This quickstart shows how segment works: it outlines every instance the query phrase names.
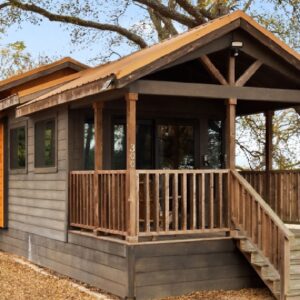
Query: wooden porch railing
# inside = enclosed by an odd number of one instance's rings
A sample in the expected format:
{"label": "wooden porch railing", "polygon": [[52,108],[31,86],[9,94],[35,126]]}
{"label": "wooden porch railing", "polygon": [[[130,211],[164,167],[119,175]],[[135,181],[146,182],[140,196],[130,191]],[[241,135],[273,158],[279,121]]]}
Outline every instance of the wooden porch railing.
{"label": "wooden porch railing", "polygon": [[98,171],[74,171],[70,172],[69,194],[69,212],[70,226],[85,229],[92,229],[96,231],[120,235],[127,235],[126,216],[127,207],[126,202],[126,171],[108,171],[100,170]]}
{"label": "wooden porch railing", "polygon": [[137,171],[138,189],[137,194],[139,198],[138,204],[139,220],[138,228],[139,230],[139,236],[144,236],[182,234],[229,231],[229,217],[228,196],[229,170],[141,170]]}
{"label": "wooden porch railing", "polygon": [[[221,232],[230,231],[230,220],[228,200],[229,184],[229,170],[137,170],[137,231],[139,236],[146,236]],[[70,172],[69,191],[69,212],[70,226],[112,234],[126,236],[128,232],[128,224],[126,224],[128,209],[126,185],[126,177],[127,171],[74,171]]]}
{"label": "wooden porch railing", "polygon": [[300,170],[277,171],[273,170],[268,173],[264,171],[243,171],[241,173],[245,178],[261,196],[272,208],[284,223],[300,223]]}
{"label": "wooden porch railing", "polygon": [[234,225],[244,233],[258,248],[269,260],[274,267],[279,273],[281,277],[281,295],[287,295],[290,272],[290,259],[289,255],[290,251],[290,245],[295,235],[289,230],[278,216],[254,189],[247,180],[236,171],[232,171],[231,174],[230,184],[231,194],[231,214]]}

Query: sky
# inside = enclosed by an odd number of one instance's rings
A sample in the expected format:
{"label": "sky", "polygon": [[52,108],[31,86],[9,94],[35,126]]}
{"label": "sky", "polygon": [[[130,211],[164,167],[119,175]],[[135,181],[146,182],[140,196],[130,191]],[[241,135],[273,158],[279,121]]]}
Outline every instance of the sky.
{"label": "sky", "polygon": [[1,40],[1,44],[4,45],[12,42],[21,41],[25,42],[27,52],[31,53],[35,57],[42,55],[42,56],[46,55],[52,57],[61,57],[70,56],[87,64],[88,59],[97,52],[91,49],[87,49],[71,52],[71,48],[74,50],[74,47],[72,47],[69,33],[65,30],[57,23],[50,22],[45,20],[40,26],[37,26],[29,23],[25,23],[20,30],[17,26],[11,27]]}

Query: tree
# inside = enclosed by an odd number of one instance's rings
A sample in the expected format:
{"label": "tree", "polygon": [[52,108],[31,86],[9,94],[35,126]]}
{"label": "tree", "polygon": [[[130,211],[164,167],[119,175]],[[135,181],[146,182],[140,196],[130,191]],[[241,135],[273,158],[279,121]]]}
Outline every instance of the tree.
{"label": "tree", "polygon": [[[291,169],[300,168],[300,116],[296,113],[294,109],[286,109],[288,110],[277,111],[274,116],[273,121],[273,149],[273,168],[278,169]],[[264,170],[265,164],[265,118],[263,114],[259,114],[242,117],[237,119],[237,153],[239,158],[238,167],[242,169],[246,167],[257,170]]]}
{"label": "tree", "polygon": [[40,65],[48,63],[53,60],[48,57],[44,56],[40,56],[34,59],[26,50],[25,44],[21,41],[17,41],[6,45],[1,45],[0,50],[0,79],[4,79],[9,77],[29,70]]}
{"label": "tree", "polygon": [[[22,26],[23,22],[30,22],[38,25],[46,19],[53,22],[58,22],[70,32],[74,46],[97,47],[100,42],[106,46],[100,48],[107,51],[99,53],[98,57],[94,58],[93,63],[109,60],[125,55],[137,49],[145,48],[150,45],[207,22],[235,10],[240,9],[246,12],[269,30],[284,40],[295,49],[300,49],[300,0],[269,0],[265,1],[255,0],[111,0],[107,1],[99,0],[30,0],[26,1],[20,0],[0,0],[0,29],[4,30],[10,26],[17,24]],[[274,148],[275,161],[277,168],[299,166],[300,158],[298,152],[293,152],[295,143],[289,143],[293,138],[300,146],[299,127],[299,116],[292,110],[275,114],[275,129]],[[240,151],[249,162],[250,167],[259,169],[263,168],[263,151],[264,129],[262,116],[251,116],[238,119],[238,127],[240,131],[245,133],[255,141],[250,145],[240,137],[237,142]],[[255,151],[247,151],[251,145],[255,145]],[[284,125],[289,122],[288,128]]]}
{"label": "tree", "polygon": [[108,1],[98,0],[47,0],[43,1],[35,0],[26,1],[16,0],[0,0],[0,16],[2,28],[6,28],[17,23],[21,25],[24,21],[39,24],[45,19],[62,24],[67,29],[71,31],[72,39],[75,45],[96,45],[100,40],[106,42],[107,53],[99,53],[99,57],[106,59],[127,53],[137,48],[144,48],[154,43],[165,39],[216,18],[237,9],[242,9],[270,30],[279,35],[295,48],[300,48],[300,0],[270,0],[266,1],[252,0],[112,0]]}

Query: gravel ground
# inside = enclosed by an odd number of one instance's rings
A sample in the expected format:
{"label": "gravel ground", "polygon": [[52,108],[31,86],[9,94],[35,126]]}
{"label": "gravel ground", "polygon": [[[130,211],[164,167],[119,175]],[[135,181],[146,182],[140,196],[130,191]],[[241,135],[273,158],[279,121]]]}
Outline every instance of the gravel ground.
{"label": "gravel ground", "polygon": [[[98,289],[81,284],[63,276],[60,276],[55,272],[45,269],[38,268],[33,265],[29,266],[27,261],[14,255],[0,252],[0,300],[79,300],[117,300],[118,298],[108,294]],[[164,300],[192,300],[196,299],[207,300],[275,300],[266,289],[245,289],[238,291],[206,291],[196,292],[185,296],[164,298]],[[88,288],[86,292],[80,290],[80,288]],[[74,284],[78,286],[76,288]]]}
{"label": "gravel ground", "polygon": [[99,300],[97,299],[105,300],[114,299],[108,295],[104,294],[97,297],[81,291],[76,287],[74,286],[74,282],[67,278],[62,277],[58,277],[52,273],[47,275],[47,270],[39,269],[39,271],[33,269],[27,265],[24,265],[16,261],[17,260],[26,263],[25,260],[21,259],[17,256],[0,252],[0,300],[45,300],[43,299],[52,300]]}
{"label": "gravel ground", "polygon": [[204,291],[192,293],[191,294],[179,297],[174,297],[164,298],[164,300],[193,300],[197,299],[206,300],[275,300],[275,299],[270,293],[267,289],[242,289],[244,290],[234,291]]}

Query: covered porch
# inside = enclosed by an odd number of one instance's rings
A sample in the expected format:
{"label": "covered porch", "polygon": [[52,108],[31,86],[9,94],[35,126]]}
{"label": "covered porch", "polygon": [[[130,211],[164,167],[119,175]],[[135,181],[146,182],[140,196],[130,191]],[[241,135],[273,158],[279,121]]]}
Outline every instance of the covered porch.
{"label": "covered porch", "polygon": [[[129,242],[181,238],[230,236],[236,228],[232,219],[237,210],[234,201],[241,201],[238,212],[246,212],[247,206],[242,200],[246,193],[258,207],[251,211],[251,218],[258,218],[259,210],[265,215],[265,204],[269,204],[273,210],[272,215],[269,210],[265,216],[271,220],[276,213],[285,223],[299,223],[300,219],[299,187],[300,171],[272,170],[272,117],[275,110],[295,106],[296,100],[292,90],[285,90],[234,86],[230,88],[216,85],[216,90],[208,90],[209,84],[186,83],[142,80],[131,85],[128,90],[121,91],[108,101],[93,102],[93,111],[79,104],[74,107],[74,114],[86,114],[94,118],[94,150],[81,148],[81,156],[80,169],[76,169],[75,163],[69,177],[69,215],[71,228],[86,230],[98,235],[103,235],[125,240]],[[235,168],[235,116],[265,111],[266,121],[266,139],[265,152],[266,170],[261,172],[251,171],[237,172]],[[235,82],[249,81],[258,67],[255,61]],[[256,228],[258,234],[262,239],[266,224]],[[229,56],[229,70],[235,67],[234,58]],[[89,138],[89,126],[86,122],[85,144]],[[244,177],[251,185],[251,191],[244,187]],[[94,169],[86,170],[92,160]],[[284,91],[285,96],[278,96],[277,91]],[[288,96],[289,102],[278,100]],[[206,66],[214,77],[214,70]],[[234,93],[239,95],[240,99],[234,98]],[[165,107],[158,110],[162,102]],[[75,117],[75,122],[78,126],[79,120]],[[75,125],[74,132],[78,131]]]}

